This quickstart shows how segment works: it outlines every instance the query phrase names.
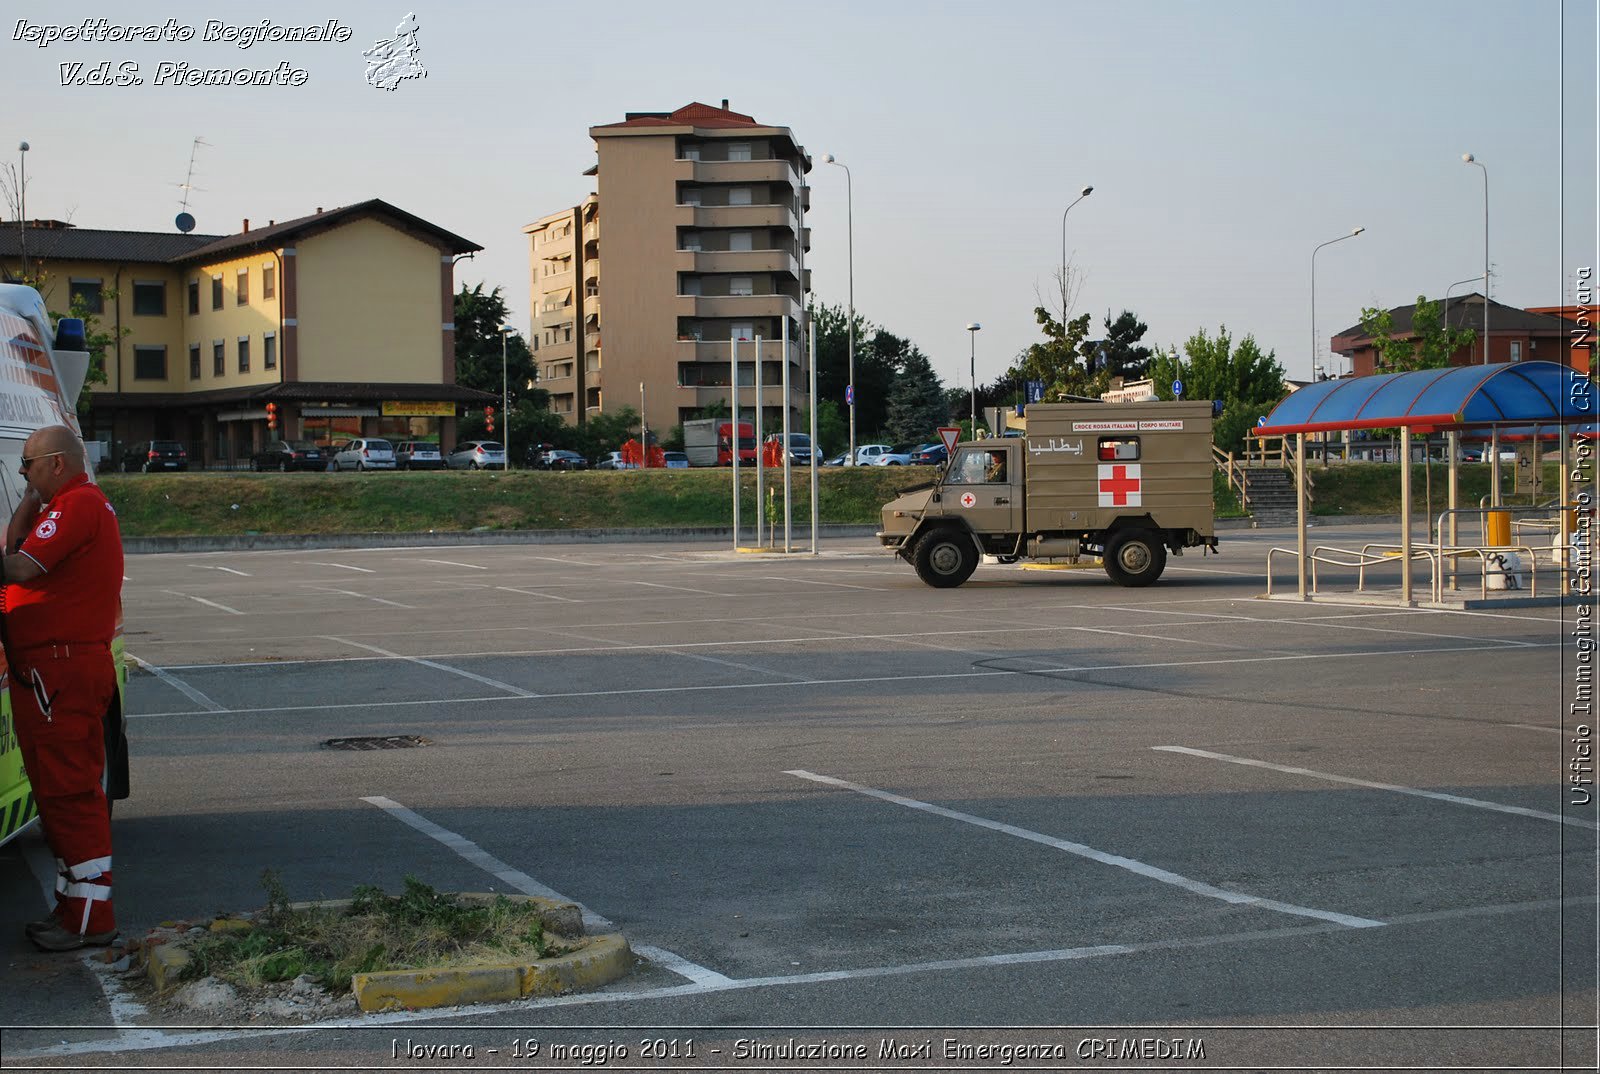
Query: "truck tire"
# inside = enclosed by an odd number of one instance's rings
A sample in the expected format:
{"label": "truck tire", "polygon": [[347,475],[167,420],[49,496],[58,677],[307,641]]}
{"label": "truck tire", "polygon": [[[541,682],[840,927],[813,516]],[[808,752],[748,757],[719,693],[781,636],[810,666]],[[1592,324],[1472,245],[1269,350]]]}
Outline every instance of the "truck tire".
{"label": "truck tire", "polygon": [[1160,577],[1166,562],[1166,550],[1158,534],[1147,530],[1127,530],[1113,536],[1107,542],[1103,562],[1108,576],[1117,584],[1128,587],[1142,587],[1150,585]]}
{"label": "truck tire", "polygon": [[917,542],[912,553],[913,565],[920,579],[930,586],[938,588],[957,588],[970,577],[978,563],[978,553],[971,538],[958,530],[946,528],[928,533]]}

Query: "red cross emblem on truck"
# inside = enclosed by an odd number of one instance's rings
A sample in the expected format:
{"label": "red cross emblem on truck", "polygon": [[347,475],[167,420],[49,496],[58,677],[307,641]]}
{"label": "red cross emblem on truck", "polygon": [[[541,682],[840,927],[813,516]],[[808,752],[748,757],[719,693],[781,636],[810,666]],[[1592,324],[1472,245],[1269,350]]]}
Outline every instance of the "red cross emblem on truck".
{"label": "red cross emblem on truck", "polygon": [[1098,468],[1098,502],[1100,507],[1142,506],[1142,489],[1141,464],[1129,464],[1100,464]]}

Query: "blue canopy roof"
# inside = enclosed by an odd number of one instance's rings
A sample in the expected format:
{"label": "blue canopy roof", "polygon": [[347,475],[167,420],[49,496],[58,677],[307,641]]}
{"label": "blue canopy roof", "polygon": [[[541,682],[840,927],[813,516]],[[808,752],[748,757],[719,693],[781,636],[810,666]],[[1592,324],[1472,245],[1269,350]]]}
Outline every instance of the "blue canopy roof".
{"label": "blue canopy roof", "polygon": [[1586,374],[1553,362],[1525,362],[1435,369],[1318,382],[1289,394],[1253,432],[1258,436],[1364,428],[1411,427],[1416,433],[1471,426],[1570,424],[1596,421],[1600,401]]}

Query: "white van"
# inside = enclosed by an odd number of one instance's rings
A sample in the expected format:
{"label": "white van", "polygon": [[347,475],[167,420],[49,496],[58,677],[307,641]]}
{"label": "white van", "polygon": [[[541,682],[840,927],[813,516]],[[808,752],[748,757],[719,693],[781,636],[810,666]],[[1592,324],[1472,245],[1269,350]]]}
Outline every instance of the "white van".
{"label": "white van", "polygon": [[[60,336],[52,326],[42,298],[30,287],[0,283],[0,509],[9,520],[25,487],[18,473],[24,442],[37,428],[60,423],[79,431],[75,407],[89,367],[89,354],[81,349],[58,349],[57,343],[67,344],[72,325],[77,325],[77,340],[82,340],[82,324],[65,318]],[[37,820],[37,808],[22,765],[9,698],[9,675],[0,653],[0,844],[6,843]],[[128,757],[123,701],[126,684],[122,619],[119,607],[112,647],[119,686],[103,721],[107,758],[104,782],[109,800],[126,798],[129,792]]]}

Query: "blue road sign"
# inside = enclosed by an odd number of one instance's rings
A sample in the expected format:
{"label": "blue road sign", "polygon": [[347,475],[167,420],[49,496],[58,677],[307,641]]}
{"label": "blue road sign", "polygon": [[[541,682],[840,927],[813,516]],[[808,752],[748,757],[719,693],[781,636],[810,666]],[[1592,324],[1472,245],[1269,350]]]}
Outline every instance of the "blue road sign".
{"label": "blue road sign", "polygon": [[1184,387],[1183,382],[1179,379],[1175,379],[1172,383],[1172,390],[1176,398],[1181,398]]}
{"label": "blue road sign", "polygon": [[1044,393],[1045,384],[1043,380],[1030,380],[1026,382],[1026,402],[1032,403],[1041,401]]}
{"label": "blue road sign", "polygon": [[855,399],[855,395],[853,385],[847,385],[845,397],[847,405],[854,405]]}

